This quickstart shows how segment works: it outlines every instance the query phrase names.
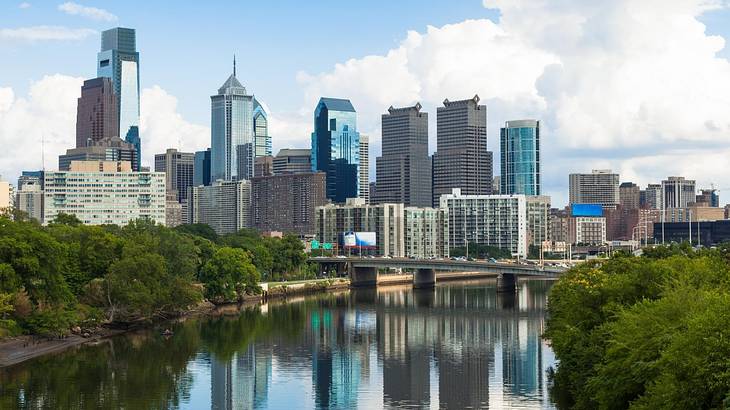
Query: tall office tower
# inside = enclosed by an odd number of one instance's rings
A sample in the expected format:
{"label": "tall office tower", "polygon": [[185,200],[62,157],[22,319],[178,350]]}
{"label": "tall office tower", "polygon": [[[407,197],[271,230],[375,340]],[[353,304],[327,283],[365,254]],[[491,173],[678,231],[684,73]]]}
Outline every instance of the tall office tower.
{"label": "tall office tower", "polygon": [[633,209],[638,209],[640,206],[640,191],[639,187],[635,184],[631,182],[625,182],[620,184],[619,189],[619,199],[621,207],[626,210]]}
{"label": "tall office tower", "polygon": [[134,145],[137,152],[136,161],[132,169],[139,172],[141,160],[141,143],[139,133],[140,99],[139,72],[139,54],[136,50],[136,35],[134,29],[116,27],[102,32],[101,45],[101,50],[97,55],[97,77],[110,77],[117,100],[118,120],[118,131],[115,135]]}
{"label": "tall office tower", "polygon": [[170,148],[163,154],[156,154],[154,158],[154,172],[164,172],[166,176],[166,189],[168,194],[175,196],[177,202],[181,203],[187,201],[189,191],[193,185],[194,175],[194,153],[179,152],[177,149]]}
{"label": "tall office tower", "polygon": [[65,154],[59,156],[59,170],[66,171],[70,169],[70,165],[72,161],[129,161],[131,165],[137,163],[137,152],[135,146],[115,136],[94,140],[88,140],[86,146],[68,149]]}
{"label": "tall office tower", "polygon": [[665,209],[674,208],[686,208],[690,202],[694,202],[696,198],[695,189],[695,180],[688,180],[683,177],[671,176],[661,182],[662,186],[664,205]]}
{"label": "tall office tower", "polygon": [[662,184],[648,184],[645,193],[645,207],[648,209],[663,209],[662,188]]}
{"label": "tall office tower", "polygon": [[369,137],[366,135],[360,134],[359,155],[359,192],[358,197],[364,199],[366,203],[370,203],[369,186]]}
{"label": "tall office tower", "polygon": [[541,195],[540,156],[540,123],[536,120],[515,120],[506,122],[505,127],[501,128],[500,137],[501,159],[500,194],[508,194]]}
{"label": "tall office tower", "polygon": [[619,197],[619,175],[609,170],[592,170],[591,174],[574,173],[569,175],[569,204],[598,204],[608,209],[615,209],[620,202]]}
{"label": "tall office tower", "polygon": [[294,149],[286,148],[280,150],[277,155],[273,159],[273,172],[275,175],[296,173],[305,173],[312,172],[311,157],[311,149]]}
{"label": "tall office tower", "polygon": [[89,146],[94,142],[115,137],[118,137],[118,103],[111,79],[104,77],[85,80],[81,90],[81,96],[77,101],[76,142],[76,148],[81,148]]}
{"label": "tall office tower", "polygon": [[193,188],[191,209],[192,223],[201,223],[208,224],[214,231],[220,235],[237,232],[241,229],[250,227],[250,211],[251,185],[249,180],[231,181],[216,180],[212,182],[210,186],[197,186]]}
{"label": "tall office tower", "polygon": [[268,126],[267,113],[254,96],[253,103],[253,121],[254,143],[255,147],[254,152],[255,159],[264,156],[272,156],[272,140],[268,133]]}
{"label": "tall office tower", "polygon": [[479,105],[479,98],[476,94],[472,99],[456,101],[445,100],[442,107],[437,107],[437,150],[433,157],[433,205],[438,206],[441,195],[450,194],[453,188],[460,188],[463,195],[487,195],[492,193],[492,152],[488,151],[486,126],[487,120],[487,109],[485,105]]}
{"label": "tall office tower", "polygon": [[211,179],[211,149],[209,148],[204,151],[196,151],[194,157],[194,169],[193,186],[210,185]]}
{"label": "tall office tower", "polygon": [[234,58],[233,73],[219,89],[217,95],[211,96],[211,180],[234,180],[249,179],[253,174],[254,133],[253,128],[253,96],[248,94],[245,87],[237,80],[236,75],[235,59]]}
{"label": "tall office tower", "polygon": [[431,165],[428,153],[428,113],[420,111],[422,106],[418,103],[410,107],[398,108],[390,107],[387,114],[382,114],[382,155],[376,159],[376,192],[377,198],[370,198],[377,203],[403,203],[407,206],[416,206],[423,207],[432,205],[431,182]]}
{"label": "tall office tower", "polygon": [[327,198],[337,203],[344,203],[347,198],[356,198],[359,194],[359,175],[360,135],[357,129],[357,114],[350,100],[322,97],[317,106],[314,113],[314,131],[311,136],[312,141],[311,146],[312,170],[326,172]]}

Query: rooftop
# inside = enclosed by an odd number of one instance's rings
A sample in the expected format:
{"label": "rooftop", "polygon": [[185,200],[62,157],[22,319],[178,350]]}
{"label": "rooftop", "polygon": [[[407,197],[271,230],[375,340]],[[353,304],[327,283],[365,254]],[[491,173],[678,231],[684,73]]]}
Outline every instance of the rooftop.
{"label": "rooftop", "polygon": [[350,100],[345,99],[322,97],[320,100],[319,104],[324,104],[326,108],[331,111],[356,112]]}

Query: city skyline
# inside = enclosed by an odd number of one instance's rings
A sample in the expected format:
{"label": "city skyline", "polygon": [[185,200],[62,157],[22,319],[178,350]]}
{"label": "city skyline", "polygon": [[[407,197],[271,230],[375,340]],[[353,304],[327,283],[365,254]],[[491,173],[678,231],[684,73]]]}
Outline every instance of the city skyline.
{"label": "city skyline", "polygon": [[[624,28],[647,40],[640,46],[631,42],[608,42],[605,51],[592,43],[568,51],[547,40],[542,43],[515,25],[518,15],[533,19],[543,13],[565,19],[569,8],[587,21],[600,10],[591,4],[542,9],[537,6],[486,1],[488,9],[478,2],[460,2],[444,13],[445,5],[434,4],[403,21],[386,18],[370,38],[353,42],[348,40],[365,37],[358,30],[335,41],[329,54],[316,50],[311,33],[290,41],[299,49],[285,68],[269,69],[246,64],[240,81],[253,89],[267,110],[273,150],[308,147],[313,101],[327,95],[351,99],[358,110],[358,128],[371,139],[371,157],[376,158],[380,150],[380,117],[390,105],[405,106],[420,101],[429,113],[445,98],[460,99],[478,93],[488,108],[488,149],[499,155],[498,128],[506,121],[530,117],[540,120],[544,142],[543,193],[552,196],[555,206],[567,203],[567,174],[605,167],[642,186],[674,174],[697,180],[697,187],[729,187],[721,159],[728,153],[722,144],[729,127],[723,115],[730,103],[717,91],[730,77],[726,46],[728,9],[714,9],[694,3],[658,8],[656,19],[677,17],[676,27],[642,29],[630,8],[612,4]],[[14,182],[21,171],[41,168],[40,139],[45,139],[45,169],[53,169],[53,158],[72,145],[76,103],[82,80],[96,77],[89,61],[99,49],[99,32],[118,26],[137,29],[137,50],[142,57],[140,79],[143,165],[152,165],[152,156],[172,146],[188,153],[207,148],[210,138],[208,95],[230,70],[230,56],[282,45],[284,35],[270,33],[263,45],[226,41],[211,50],[184,31],[175,39],[161,39],[162,30],[174,30],[170,22],[157,29],[150,25],[164,7],[155,6],[143,17],[133,6],[117,5],[103,13],[69,16],[49,2],[33,2],[25,9],[6,3],[8,21],[0,22],[0,52],[17,63],[2,69],[0,88],[0,137],[14,144],[0,168],[3,178]],[[486,51],[492,59],[474,61],[477,70],[488,64],[499,67],[482,73],[443,62],[429,71],[420,71],[411,64],[417,61],[442,61],[449,44],[455,57]],[[603,111],[597,111],[590,97],[576,86],[558,81],[568,73],[587,83],[600,74],[617,92],[601,86]],[[683,88],[657,92],[652,75],[650,59],[670,62],[668,72]],[[590,71],[577,60],[597,50],[616,60],[603,71]],[[169,63],[184,43],[187,51],[202,54],[187,70],[184,65],[170,73]],[[198,14],[217,13],[217,6],[201,7],[182,5],[176,10],[183,22]],[[534,30],[575,44],[586,37],[540,26]],[[367,22],[410,5],[402,4],[363,13]],[[595,29],[590,34],[608,41],[616,37],[616,31]],[[694,72],[679,60],[680,51],[706,72]],[[435,115],[430,117],[429,152],[435,151]],[[627,51],[646,51],[646,60],[629,61]],[[504,49],[518,53],[514,65],[505,66]],[[641,89],[627,90],[632,78],[646,80]],[[685,40],[664,51],[662,45],[670,43],[677,35]],[[295,19],[287,8],[277,14],[287,22]],[[305,14],[310,17],[324,8],[317,5]],[[663,107],[667,91],[677,96]],[[370,181],[374,179],[374,160],[370,163]],[[109,6],[84,2],[86,8]],[[702,103],[685,104],[703,95]],[[497,35],[503,35],[504,44],[499,44]],[[255,55],[272,58],[271,52]],[[433,73],[438,82],[427,81]],[[468,32],[479,38],[469,41]]]}

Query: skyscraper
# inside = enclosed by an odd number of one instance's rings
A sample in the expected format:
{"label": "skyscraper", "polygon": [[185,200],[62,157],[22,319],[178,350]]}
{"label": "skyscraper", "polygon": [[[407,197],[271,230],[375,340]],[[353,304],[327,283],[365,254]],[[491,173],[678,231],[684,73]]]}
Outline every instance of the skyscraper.
{"label": "skyscraper", "polygon": [[236,75],[235,59],[234,57],[233,73],[219,89],[217,95],[211,96],[211,180],[234,180],[249,179],[253,174],[254,133],[253,128],[253,113],[254,99],[252,95],[247,94],[246,88],[237,80]]}
{"label": "skyscraper", "polygon": [[403,203],[407,206],[416,206],[423,207],[432,205],[431,182],[431,165],[428,153],[428,114],[419,110],[423,107],[418,103],[410,107],[398,108],[390,107],[387,114],[382,114],[382,155],[376,159],[376,198],[370,198],[377,203]]}
{"label": "skyscraper", "polygon": [[211,179],[211,149],[209,148],[204,151],[196,151],[194,157],[194,167],[193,186],[210,185]]}
{"label": "skyscraper", "polygon": [[135,146],[137,153],[137,160],[133,167],[135,171],[139,170],[141,158],[141,143],[139,133],[140,97],[139,84],[139,54],[136,50],[136,34],[134,29],[119,27],[102,32],[101,49],[97,56],[97,76],[110,78],[116,95],[119,125],[117,135],[121,138]]}
{"label": "skyscraper", "polygon": [[487,135],[486,130],[487,114],[485,105],[479,105],[479,98],[477,94],[471,99],[456,101],[444,100],[444,107],[437,107],[437,150],[433,157],[433,205],[438,207],[440,195],[450,194],[453,188],[460,188],[463,195],[487,195],[492,193],[492,153],[487,148]]}
{"label": "skyscraper", "polygon": [[81,89],[81,96],[77,101],[76,142],[76,148],[81,148],[89,146],[96,142],[106,138],[118,137],[119,128],[118,103],[111,79],[103,76],[85,81]]}
{"label": "skyscraper", "polygon": [[268,126],[267,113],[254,96],[253,103],[253,127],[255,144],[254,154],[256,158],[253,159],[265,156],[272,156],[272,143],[271,138],[268,133]]}
{"label": "skyscraper", "polygon": [[539,120],[515,120],[506,122],[505,127],[501,129],[500,137],[501,155],[501,165],[500,194],[513,194],[540,195],[541,191],[540,164],[540,133]]}
{"label": "skyscraper", "polygon": [[609,209],[615,209],[620,202],[619,197],[619,174],[613,172],[610,170],[594,170],[589,174],[574,173],[569,175],[569,204],[598,204]]}
{"label": "skyscraper", "polygon": [[312,140],[312,170],[326,172],[327,198],[338,203],[344,203],[347,198],[356,198],[359,194],[359,175],[360,136],[357,130],[356,120],[357,114],[351,102],[345,99],[329,98],[322,97],[317,106],[314,113],[314,131],[311,136]]}
{"label": "skyscraper", "polygon": [[359,150],[359,192],[358,197],[363,198],[366,203],[370,203],[369,186],[369,136],[362,134],[360,135]]}
{"label": "skyscraper", "polygon": [[166,189],[168,194],[174,195],[177,202],[181,203],[187,201],[189,190],[193,187],[194,171],[194,161],[195,153],[180,152],[176,149],[171,148],[166,150],[165,154],[156,154],[154,160],[154,168],[155,172],[164,172],[166,176]]}
{"label": "skyscraper", "polygon": [[666,208],[686,208],[690,202],[694,202],[696,200],[695,187],[695,180],[688,180],[680,176],[671,176],[661,182],[662,186],[664,206]]}

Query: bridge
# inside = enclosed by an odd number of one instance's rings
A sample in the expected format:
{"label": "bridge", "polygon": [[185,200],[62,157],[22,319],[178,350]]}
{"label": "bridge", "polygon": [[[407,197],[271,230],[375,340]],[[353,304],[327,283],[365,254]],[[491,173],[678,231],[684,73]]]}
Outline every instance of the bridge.
{"label": "bridge", "polygon": [[413,270],[413,286],[417,288],[426,288],[435,286],[436,280],[435,271],[448,271],[489,273],[497,275],[497,287],[499,291],[514,291],[518,277],[557,277],[566,270],[566,268],[493,262],[443,259],[376,258],[342,257],[314,257],[309,260],[320,264],[320,272],[327,271],[329,267],[336,269],[338,273],[348,272],[352,287],[359,287],[376,286],[380,269],[400,268]]}

